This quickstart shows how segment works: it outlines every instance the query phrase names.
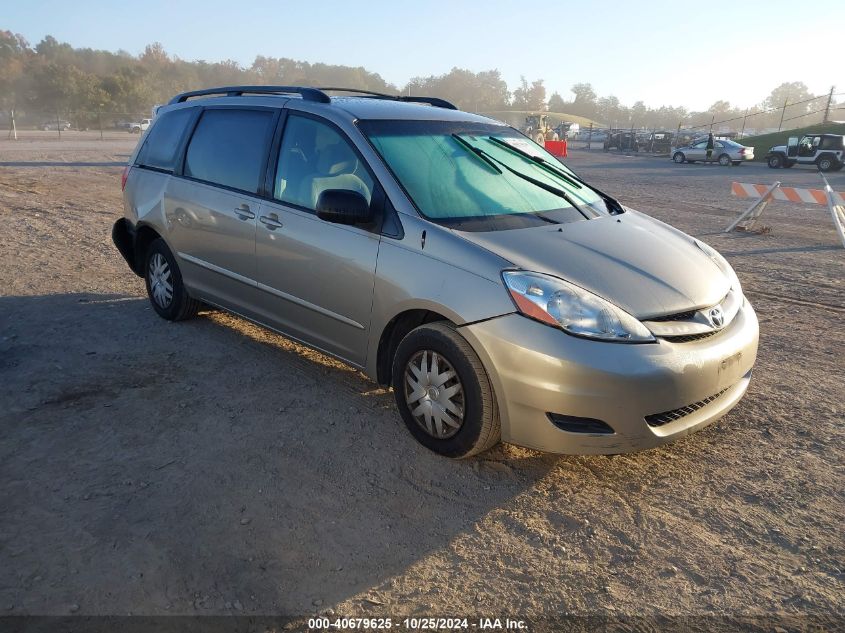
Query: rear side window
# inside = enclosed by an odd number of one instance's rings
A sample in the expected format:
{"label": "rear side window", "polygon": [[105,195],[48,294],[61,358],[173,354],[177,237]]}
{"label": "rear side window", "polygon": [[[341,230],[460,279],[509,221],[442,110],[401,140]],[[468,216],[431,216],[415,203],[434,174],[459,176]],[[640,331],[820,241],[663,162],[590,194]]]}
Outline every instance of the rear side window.
{"label": "rear side window", "polygon": [[194,108],[185,108],[161,114],[156,120],[137,158],[136,163],[143,166],[170,171],[174,170],[177,159],[176,153],[186,127],[194,112]]}
{"label": "rear side window", "polygon": [[834,137],[822,137],[820,149],[829,150],[838,150],[842,149],[843,145],[842,138]]}
{"label": "rear side window", "polygon": [[262,179],[264,162],[273,131],[274,113],[268,110],[211,109],[204,112],[198,123],[187,150],[184,168],[185,176],[255,194]]}

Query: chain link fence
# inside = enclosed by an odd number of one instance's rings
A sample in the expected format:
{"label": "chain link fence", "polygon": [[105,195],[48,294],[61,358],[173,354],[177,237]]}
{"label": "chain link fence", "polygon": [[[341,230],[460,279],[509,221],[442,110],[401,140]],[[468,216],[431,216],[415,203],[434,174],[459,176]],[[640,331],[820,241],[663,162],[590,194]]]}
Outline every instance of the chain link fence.
{"label": "chain link fence", "polygon": [[0,140],[25,140],[29,138],[44,139],[53,137],[60,141],[63,135],[77,137],[82,133],[87,137],[105,140],[126,139],[139,134],[147,125],[146,121],[151,120],[152,114],[148,111],[119,112],[109,111],[71,110],[32,110],[20,111],[11,110],[0,112],[0,127],[4,132],[0,136]]}

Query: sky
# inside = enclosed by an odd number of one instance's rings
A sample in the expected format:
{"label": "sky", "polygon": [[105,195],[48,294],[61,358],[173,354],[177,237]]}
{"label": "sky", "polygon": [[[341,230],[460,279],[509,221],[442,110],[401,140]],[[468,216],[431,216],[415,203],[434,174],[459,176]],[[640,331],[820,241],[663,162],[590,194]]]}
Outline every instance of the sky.
{"label": "sky", "polygon": [[815,95],[828,92],[832,84],[845,93],[845,64],[833,57],[845,38],[845,0],[719,0],[701,1],[510,2],[499,0],[426,0],[422,2],[379,0],[291,2],[284,0],[146,0],[137,3],[94,0],[3,0],[0,28],[22,34],[33,46],[47,34],[75,46],[140,54],[148,43],[161,42],[167,52],[188,60],[234,60],[248,67],[257,55],[364,67],[401,88],[413,77],[444,74],[455,66],[477,72],[498,68],[512,91],[523,75],[529,80],[544,78],[549,96],[556,91],[570,101],[570,87],[577,82],[590,82],[599,96],[615,95],[627,106],[641,99],[647,106],[674,105],[702,111],[721,98],[735,106],[749,107],[763,101],[776,86],[786,81],[803,81]]}

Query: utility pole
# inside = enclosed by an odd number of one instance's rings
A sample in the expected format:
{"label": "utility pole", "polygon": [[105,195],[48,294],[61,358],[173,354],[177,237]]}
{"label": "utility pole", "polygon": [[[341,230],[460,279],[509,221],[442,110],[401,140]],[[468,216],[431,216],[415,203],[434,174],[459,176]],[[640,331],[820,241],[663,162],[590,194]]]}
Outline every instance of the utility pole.
{"label": "utility pole", "polygon": [[746,123],[748,115],[748,108],[747,108],[744,115],[743,120],[742,128],[740,132],[739,138],[743,138],[746,125]]}
{"label": "utility pole", "polygon": [[787,96],[784,102],[780,119],[778,131],[780,132],[781,131],[787,105],[788,105],[788,99],[789,97]]}
{"label": "utility pole", "polygon": [[712,133],[713,126],[715,121],[715,113],[712,115],[711,122],[709,129],[709,133]]}
{"label": "utility pole", "polygon": [[823,120],[823,123],[830,123],[830,114],[831,110],[832,102],[835,86],[832,86],[830,90]]}

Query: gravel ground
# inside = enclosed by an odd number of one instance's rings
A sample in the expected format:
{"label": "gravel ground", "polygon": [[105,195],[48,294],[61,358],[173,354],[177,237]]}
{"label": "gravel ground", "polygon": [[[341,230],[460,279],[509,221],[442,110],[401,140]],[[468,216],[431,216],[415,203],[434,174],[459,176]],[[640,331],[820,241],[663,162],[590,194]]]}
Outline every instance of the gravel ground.
{"label": "gravel ground", "polygon": [[[0,567],[0,608],[7,614],[282,614],[520,616],[552,629],[563,614],[606,617],[620,630],[650,630],[628,616],[693,616],[689,631],[714,628],[706,617],[727,618],[735,630],[768,614],[838,629],[845,623],[845,565],[843,477],[844,256],[825,208],[776,203],[762,216],[769,234],[723,234],[719,232],[747,202],[729,197],[730,180],[819,187],[817,174],[798,168],[773,172],[760,165],[723,168],[573,149],[569,164],[605,191],[716,246],[733,263],[761,321],[761,344],[753,385],[740,405],[721,421],[677,443],[648,452],[616,457],[560,457],[505,445],[470,461],[451,462],[426,452],[411,439],[393,406],[392,395],[349,367],[237,318],[215,311],[179,325],[159,320],[147,303],[142,281],[130,273],[111,243],[108,230],[120,212],[120,169],[136,139],[0,142]],[[830,178],[835,188],[845,191],[845,173]]]}

